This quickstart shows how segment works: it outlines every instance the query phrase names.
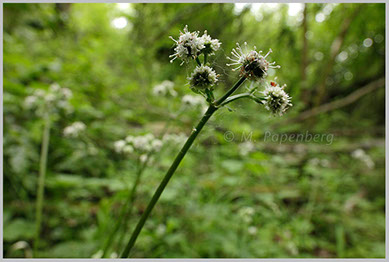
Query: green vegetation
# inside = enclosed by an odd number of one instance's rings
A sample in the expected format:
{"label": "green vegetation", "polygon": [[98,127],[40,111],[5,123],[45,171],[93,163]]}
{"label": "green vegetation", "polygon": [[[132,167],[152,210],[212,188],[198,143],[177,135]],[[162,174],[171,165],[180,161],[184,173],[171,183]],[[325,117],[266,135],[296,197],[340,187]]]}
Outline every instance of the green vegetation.
{"label": "green vegetation", "polygon": [[[292,98],[293,105],[283,117],[274,117],[262,106],[247,99],[240,99],[217,110],[199,135],[166,188],[142,230],[131,252],[131,257],[168,258],[239,258],[385,257],[385,4],[264,4],[260,5],[208,4],[65,4],[4,4],[4,84],[3,88],[4,130],[4,216],[4,257],[101,257],[120,256],[153,194],[185,141],[204,113],[204,101],[188,99],[187,94],[203,98],[189,89],[188,79],[196,64],[169,63],[175,45],[170,36],[175,38],[186,24],[190,30],[206,31],[223,44],[215,55],[207,60],[220,76],[214,88],[215,97],[220,98],[240,77],[225,65],[236,43],[254,45],[265,53],[272,48],[271,60],[282,66],[279,70],[269,70],[267,79],[287,84],[285,90]],[[135,142],[127,136],[148,137],[151,148],[132,149],[117,141]],[[162,83],[171,85],[166,93],[155,87]],[[63,98],[48,97],[51,91],[60,93]],[[47,164],[44,150],[48,144]],[[249,88],[251,82],[247,81],[243,85]]]}

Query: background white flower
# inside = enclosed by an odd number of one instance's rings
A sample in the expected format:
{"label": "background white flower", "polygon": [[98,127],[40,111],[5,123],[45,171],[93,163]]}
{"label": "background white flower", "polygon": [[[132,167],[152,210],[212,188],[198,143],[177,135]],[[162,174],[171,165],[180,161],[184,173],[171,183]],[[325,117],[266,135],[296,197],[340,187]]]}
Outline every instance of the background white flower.
{"label": "background white flower", "polygon": [[65,136],[70,137],[78,137],[82,131],[83,131],[86,129],[86,125],[82,122],[79,121],[75,122],[69,126],[65,127],[64,131],[63,132]]}
{"label": "background white flower", "polygon": [[67,88],[62,88],[58,83],[53,83],[47,90],[37,89],[33,90],[31,95],[27,96],[24,101],[24,106],[28,109],[35,109],[38,115],[42,115],[48,112],[54,112],[58,109],[63,109],[67,112],[71,112],[73,110],[71,104],[70,106],[69,100],[72,96],[71,90]]}
{"label": "background white flower", "polygon": [[134,153],[135,153],[142,155],[140,156],[145,155],[147,159],[147,154],[151,152],[156,152],[160,151],[163,145],[163,141],[154,137],[155,136],[150,133],[149,133],[142,136],[130,136],[132,135],[127,136],[124,140],[119,140],[114,143],[114,148],[117,153],[129,154]]}
{"label": "background white flower", "polygon": [[373,169],[375,165],[374,161],[371,158],[363,149],[356,149],[351,153],[352,157],[361,161],[370,169]]}
{"label": "background white flower", "polygon": [[152,91],[155,96],[167,96],[169,95],[174,97],[178,94],[177,93],[174,89],[174,84],[172,81],[166,80],[162,82],[154,87]]}
{"label": "background white flower", "polygon": [[255,148],[254,144],[250,141],[246,141],[244,142],[239,144],[239,153],[243,156],[249,155],[247,154],[255,150]]}
{"label": "background white flower", "polygon": [[188,95],[184,95],[182,98],[182,102],[184,105],[191,106],[201,106],[205,104],[204,101],[203,97],[199,96]]}

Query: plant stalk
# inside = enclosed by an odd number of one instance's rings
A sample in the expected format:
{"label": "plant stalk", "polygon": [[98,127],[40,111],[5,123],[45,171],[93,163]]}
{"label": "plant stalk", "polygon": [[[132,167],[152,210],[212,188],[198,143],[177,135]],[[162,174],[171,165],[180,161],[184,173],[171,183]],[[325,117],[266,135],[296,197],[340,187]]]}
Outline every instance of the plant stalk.
{"label": "plant stalk", "polygon": [[[138,166],[137,171],[136,178],[127,201],[122,207],[119,214],[119,219],[115,225],[115,226],[109,237],[105,243],[103,250],[102,258],[104,258],[109,250],[113,243],[114,238],[121,225],[123,224],[123,228],[119,237],[118,242],[118,246],[121,247],[121,244],[126,233],[128,228],[128,221],[130,216],[132,212],[134,201],[135,201],[137,188],[139,184],[141,176],[147,165],[149,161],[151,156],[155,151],[151,151],[147,156],[146,162],[142,166],[138,158]],[[159,138],[161,140],[167,132],[172,121],[168,121],[165,126]],[[175,119],[184,111],[180,109],[177,114],[172,118]],[[127,207],[129,209],[125,212]]]}
{"label": "plant stalk", "polygon": [[133,247],[146,221],[165,188],[187,152],[190,148],[196,138],[204,126],[213,114],[218,109],[222,102],[228,98],[232,93],[236,91],[241,84],[245,81],[246,77],[241,77],[234,85],[231,89],[226,92],[222,97],[215,102],[215,104],[211,104],[198,124],[193,130],[191,134],[182,148],[178,154],[175,159],[162,181],[158,187],[135,228],[131,236],[129,241],[121,255],[122,258],[128,258],[131,250]]}
{"label": "plant stalk", "polygon": [[50,120],[50,116],[47,114],[44,119],[44,127],[42,139],[40,159],[39,173],[38,182],[37,196],[36,203],[36,215],[35,213],[36,221],[35,229],[34,250],[33,248],[34,253],[34,257],[37,257],[38,253],[39,244],[41,227],[42,216],[42,212],[44,199],[44,195],[45,179],[47,164],[48,151],[50,132],[51,121]]}
{"label": "plant stalk", "polygon": [[196,57],[195,61],[197,62],[198,66],[201,66],[202,65],[198,57]]}
{"label": "plant stalk", "polygon": [[251,93],[244,93],[236,95],[235,95],[228,98],[222,103],[221,102],[221,106],[223,106],[236,100],[243,98],[249,98],[251,97]]}
{"label": "plant stalk", "polygon": [[167,172],[161,183],[154,194],[151,200],[146,209],[142,215],[132,235],[121,256],[123,258],[127,258],[131,250],[134,245],[137,238],[146,221],[155,205],[159,199],[166,186],[183,158],[191,146],[195,139],[209,119],[217,109],[217,108],[211,105],[206,112],[198,124],[193,130],[183,147],[178,154],[175,159],[173,163]]}

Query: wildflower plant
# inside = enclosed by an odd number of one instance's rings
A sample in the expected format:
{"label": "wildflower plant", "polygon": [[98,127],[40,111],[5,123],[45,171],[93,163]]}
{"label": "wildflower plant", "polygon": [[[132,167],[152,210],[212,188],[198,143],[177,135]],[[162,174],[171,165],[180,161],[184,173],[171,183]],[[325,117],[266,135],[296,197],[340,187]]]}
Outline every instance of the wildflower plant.
{"label": "wildflower plant", "polygon": [[58,113],[63,110],[67,113],[71,113],[73,109],[68,100],[73,96],[71,90],[67,88],[62,88],[58,83],[54,83],[46,90],[40,89],[36,89],[30,93],[33,93],[25,98],[24,103],[25,108],[30,110],[34,110],[37,115],[42,117],[46,117],[48,115],[52,115]]}
{"label": "wildflower plant", "polygon": [[107,256],[116,235],[120,230],[120,235],[117,242],[122,244],[122,239],[127,231],[128,221],[132,212],[133,204],[135,200],[138,186],[142,175],[148,165],[152,159],[153,155],[161,150],[164,145],[169,145],[180,144],[186,137],[182,134],[164,133],[160,138],[156,138],[151,132],[146,134],[137,136],[129,135],[123,139],[115,141],[113,144],[114,151],[122,156],[136,158],[136,169],[135,180],[125,202],[119,212],[119,216],[114,227],[104,244],[103,249],[96,253],[99,258],[103,258]]}
{"label": "wildflower plant", "polygon": [[[206,123],[217,110],[236,100],[244,98],[248,98],[262,105],[274,115],[282,116],[288,108],[292,105],[290,98],[284,90],[284,86],[280,86],[272,80],[269,85],[266,82],[267,72],[269,68],[277,69],[281,67],[272,62],[267,61],[271,51],[262,56],[262,51],[257,51],[255,46],[251,51],[245,42],[243,50],[238,43],[237,48],[232,50],[232,54],[233,58],[228,58],[233,62],[227,66],[236,66],[233,71],[240,71],[240,77],[234,85],[218,99],[215,98],[214,91],[218,83],[219,76],[208,62],[208,57],[215,54],[219,49],[221,44],[219,40],[210,38],[206,30],[201,37],[199,31],[190,32],[187,25],[176,41],[173,37],[169,37],[175,42],[174,53],[170,57],[172,62],[176,59],[182,60],[181,65],[193,61],[195,65],[194,71],[188,78],[190,88],[194,93],[202,95],[205,99],[208,107],[203,116],[195,128],[194,128],[168,170],[143,213],[130,238],[121,256],[125,258],[129,256],[130,252],[151,212],[177,168]],[[239,94],[233,95],[246,80],[250,80],[253,84],[244,92]],[[260,92],[259,87],[265,84],[265,90]],[[190,103],[195,100],[187,98],[185,102]]]}
{"label": "wildflower plant", "polygon": [[32,94],[26,97],[24,103],[25,108],[29,110],[33,110],[35,114],[43,119],[44,123],[42,137],[38,181],[37,189],[35,221],[34,258],[37,256],[39,245],[41,226],[43,205],[44,201],[44,195],[45,181],[50,135],[50,131],[52,123],[58,116],[58,114],[62,109],[66,112],[71,112],[72,110],[69,100],[72,96],[72,92],[66,88],[62,88],[58,83],[53,83],[47,90],[39,89],[35,89]]}

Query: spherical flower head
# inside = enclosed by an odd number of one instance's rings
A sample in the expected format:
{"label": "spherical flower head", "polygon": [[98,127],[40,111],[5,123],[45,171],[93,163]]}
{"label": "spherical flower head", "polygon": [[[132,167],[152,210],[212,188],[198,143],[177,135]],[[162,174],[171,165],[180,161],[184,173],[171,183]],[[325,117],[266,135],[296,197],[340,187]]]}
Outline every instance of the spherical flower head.
{"label": "spherical flower head", "polygon": [[185,32],[180,31],[180,35],[178,39],[179,40],[176,40],[172,37],[170,35],[170,39],[171,39],[176,43],[176,47],[174,48],[175,54],[168,56],[172,58],[170,62],[173,62],[176,58],[180,58],[182,61],[181,66],[184,62],[188,62],[191,59],[196,58],[201,52],[201,50],[205,48],[203,41],[200,37],[198,37],[199,32],[197,31],[193,32],[189,32],[188,30],[188,26],[185,26],[184,31]]}
{"label": "spherical flower head", "polygon": [[212,87],[216,84],[218,80],[218,76],[214,70],[211,67],[202,65],[201,66],[197,66],[194,71],[188,79],[192,90],[193,91],[197,93],[200,93],[206,89],[212,90]]}
{"label": "spherical flower head", "polygon": [[207,34],[207,31],[205,31],[201,38],[202,43],[203,41],[204,49],[201,51],[205,54],[213,55],[217,50],[219,50],[221,43],[218,39],[212,39],[210,35]]}
{"label": "spherical flower head", "polygon": [[278,116],[282,116],[289,107],[292,106],[291,99],[288,94],[284,91],[284,87],[287,85],[280,86],[275,82],[272,81],[266,88],[262,93],[264,94],[265,101],[263,102],[265,106],[265,108],[273,113],[273,115]]}
{"label": "spherical flower head", "polygon": [[271,48],[266,55],[262,56],[262,51],[256,51],[256,47],[254,45],[254,50],[248,50],[246,41],[244,51],[237,42],[237,48],[232,50],[231,54],[232,54],[234,58],[226,57],[233,62],[226,66],[232,66],[234,65],[238,67],[232,69],[233,71],[238,70],[240,71],[240,75],[252,80],[260,80],[267,76],[267,72],[269,68],[280,68],[280,66],[275,64],[275,62],[269,63],[266,59],[272,51]]}

